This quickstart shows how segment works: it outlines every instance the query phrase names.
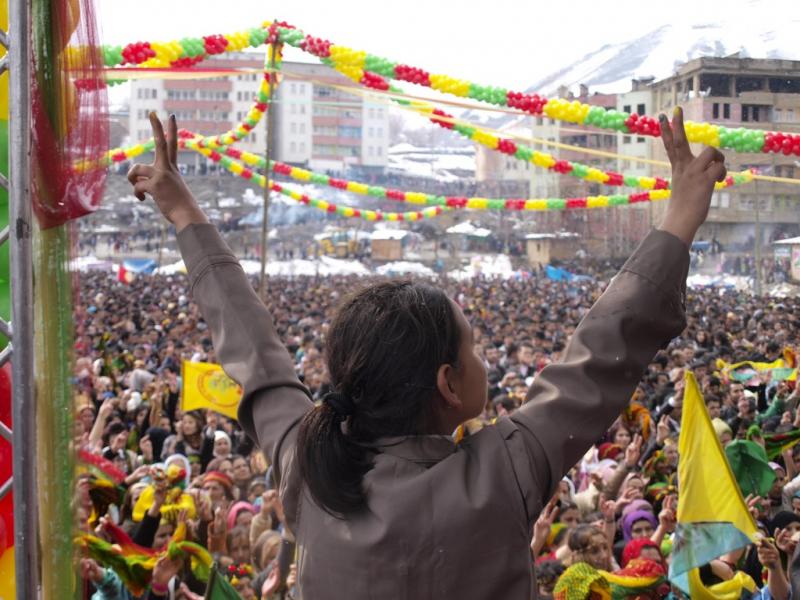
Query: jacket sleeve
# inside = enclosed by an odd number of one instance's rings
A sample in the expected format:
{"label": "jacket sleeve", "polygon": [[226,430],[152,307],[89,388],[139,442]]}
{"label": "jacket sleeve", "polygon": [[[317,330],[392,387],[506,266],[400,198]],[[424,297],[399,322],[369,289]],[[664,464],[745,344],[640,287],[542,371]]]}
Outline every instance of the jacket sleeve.
{"label": "jacket sleeve", "polygon": [[211,333],[216,353],[226,373],[241,385],[244,392],[238,411],[239,424],[272,459],[277,471],[293,446],[299,421],[312,406],[309,391],[298,379],[288,352],[279,339],[268,310],[256,294],[238,261],[212,224],[195,224],[185,227],[178,235],[178,242],[189,276],[192,294],[202,313]]}
{"label": "jacket sleeve", "polygon": [[157,517],[152,517],[146,512],[142,520],[139,524],[133,536],[133,541],[138,545],[148,548],[152,547],[157,532],[160,524],[160,515]]}
{"label": "jacket sleeve", "polygon": [[92,596],[92,600],[127,600],[129,596],[124,588],[121,580],[117,574],[110,568],[105,568],[103,580],[97,586],[97,592]]}
{"label": "jacket sleeve", "polygon": [[[600,438],[629,401],[636,386],[653,356],[685,328],[685,283],[690,259],[685,244],[669,233],[654,229],[642,242],[578,326],[567,347],[561,363],[548,366],[536,377],[528,393],[526,403],[510,417],[520,434],[524,451],[511,451],[516,462],[527,458],[527,465],[515,465],[518,481],[525,500],[529,519],[534,520],[544,502],[553,494],[559,481],[595,441]],[[528,469],[520,474],[520,466]]]}

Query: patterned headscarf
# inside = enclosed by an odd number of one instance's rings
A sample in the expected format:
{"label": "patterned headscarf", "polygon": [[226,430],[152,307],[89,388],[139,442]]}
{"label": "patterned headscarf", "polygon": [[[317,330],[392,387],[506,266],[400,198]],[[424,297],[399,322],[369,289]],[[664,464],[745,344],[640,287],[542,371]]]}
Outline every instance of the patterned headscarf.
{"label": "patterned headscarf", "polygon": [[585,562],[579,562],[569,567],[559,578],[555,586],[553,594],[554,600],[611,600],[611,593],[609,584],[600,572]]}
{"label": "patterned headscarf", "polygon": [[657,472],[657,466],[667,461],[666,456],[662,450],[658,450],[644,463],[643,473],[649,480],[654,481],[662,480],[663,476]]}
{"label": "patterned headscarf", "polygon": [[621,415],[623,423],[631,430],[640,432],[644,441],[648,441],[652,430],[652,418],[649,410],[638,402],[631,402],[623,411]]}
{"label": "patterned headscarf", "polygon": [[640,538],[629,541],[625,546],[622,555],[622,567],[625,567],[631,560],[639,558],[643,549],[646,548],[654,548],[660,551],[658,545],[650,539],[646,538]]}

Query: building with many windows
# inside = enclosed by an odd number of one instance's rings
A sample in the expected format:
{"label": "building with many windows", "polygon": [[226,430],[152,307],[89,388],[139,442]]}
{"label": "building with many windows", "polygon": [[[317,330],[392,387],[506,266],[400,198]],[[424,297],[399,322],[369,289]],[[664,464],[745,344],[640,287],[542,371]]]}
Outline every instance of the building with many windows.
{"label": "building with many windows", "polygon": [[[383,172],[386,165],[389,134],[388,106],[383,102],[347,92],[354,84],[326,65],[283,62],[282,75],[274,100],[276,111],[274,119],[273,158],[312,169],[340,173],[347,170],[352,174]],[[263,56],[253,53],[228,53],[204,61],[203,68],[238,69],[242,71],[228,76],[187,80],[134,80],[131,85],[129,124],[131,143],[150,138],[149,112],[174,113],[181,127],[207,135],[222,133],[244,120],[256,99],[262,80]],[[236,144],[239,149],[264,154],[266,146],[266,117],[245,140]],[[182,153],[179,162],[192,171],[202,172],[211,167],[203,157],[191,152]]]}
{"label": "building with many windows", "polygon": [[[683,65],[670,77],[653,83],[650,87],[653,99],[653,114],[660,111],[670,114],[676,105],[683,106],[686,120],[710,122],[732,128],[743,127],[797,133],[800,129],[800,61],[741,58],[735,55],[723,58],[698,58]],[[800,233],[800,199],[795,186],[764,181],[725,190],[715,193],[707,222],[699,234],[699,238],[714,239],[731,250],[752,248],[756,236],[755,223],[760,223],[762,240],[765,245],[772,239]],[[800,165],[795,156],[771,153],[736,153],[728,150],[725,161],[730,171],[754,168],[764,174],[792,178],[800,177]],[[653,144],[655,159],[666,160],[662,145]],[[703,148],[699,145],[693,145],[696,152]]]}

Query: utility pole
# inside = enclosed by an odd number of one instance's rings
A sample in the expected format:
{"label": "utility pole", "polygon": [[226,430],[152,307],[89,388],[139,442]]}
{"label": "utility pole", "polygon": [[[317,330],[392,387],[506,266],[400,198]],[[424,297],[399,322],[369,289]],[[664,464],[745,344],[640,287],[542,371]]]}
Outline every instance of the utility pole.
{"label": "utility pole", "polygon": [[166,239],[166,226],[162,224],[160,234],[157,257],[157,270],[162,266],[162,261],[163,249]]}
{"label": "utility pole", "polygon": [[270,195],[270,180],[271,172],[270,168],[272,148],[272,139],[275,121],[274,93],[277,82],[277,75],[275,71],[276,56],[279,44],[277,40],[273,40],[270,45],[269,69],[268,74],[269,83],[268,96],[268,107],[266,123],[265,150],[265,167],[264,171],[265,183],[263,195],[263,212],[261,236],[261,268],[259,284],[259,295],[263,301],[266,291],[266,267],[268,254],[267,250],[268,242],[268,215]]}
{"label": "utility pole", "polygon": [[762,291],[761,272],[761,234],[760,209],[760,196],[758,192],[758,180],[754,180],[754,187],[756,192],[755,197],[756,204],[755,207],[755,260],[754,291],[756,296],[761,296]]}

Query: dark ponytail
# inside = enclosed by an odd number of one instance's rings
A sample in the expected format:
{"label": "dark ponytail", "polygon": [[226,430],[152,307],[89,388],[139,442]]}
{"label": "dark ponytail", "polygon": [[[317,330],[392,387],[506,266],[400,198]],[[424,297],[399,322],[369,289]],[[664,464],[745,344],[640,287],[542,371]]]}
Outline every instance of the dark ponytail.
{"label": "dark ponytail", "polygon": [[371,445],[377,438],[432,433],[436,426],[432,402],[435,393],[437,371],[442,364],[457,364],[460,341],[459,327],[452,303],[442,291],[429,285],[404,281],[391,281],[372,285],[346,299],[337,312],[328,333],[325,356],[334,392],[304,417],[300,425],[297,446],[299,471],[314,501],[333,516],[343,517],[364,507],[363,477],[373,467],[373,452]]}

